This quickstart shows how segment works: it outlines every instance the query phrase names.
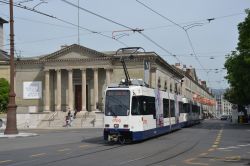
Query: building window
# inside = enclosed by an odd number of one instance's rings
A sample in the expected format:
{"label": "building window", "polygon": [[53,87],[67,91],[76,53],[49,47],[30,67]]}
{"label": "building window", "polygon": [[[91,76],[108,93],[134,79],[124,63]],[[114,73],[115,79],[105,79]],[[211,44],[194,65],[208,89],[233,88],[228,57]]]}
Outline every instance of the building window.
{"label": "building window", "polygon": [[158,81],[158,88],[161,88],[161,80],[159,76]]}
{"label": "building window", "polygon": [[164,90],[167,91],[167,81],[165,81],[164,86]]}

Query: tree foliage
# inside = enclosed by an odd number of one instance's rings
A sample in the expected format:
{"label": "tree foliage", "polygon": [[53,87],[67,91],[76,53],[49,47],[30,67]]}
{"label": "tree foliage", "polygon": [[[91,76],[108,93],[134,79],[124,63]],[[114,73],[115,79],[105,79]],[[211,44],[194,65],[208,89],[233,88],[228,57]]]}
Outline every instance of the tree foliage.
{"label": "tree foliage", "polygon": [[228,81],[230,85],[230,89],[227,90],[225,96],[226,99],[236,104],[239,104],[246,105],[250,104],[250,13],[248,10],[248,15],[245,20],[245,21],[241,23],[238,25],[239,35],[239,40],[238,44],[237,51],[233,51],[228,57],[228,58],[225,63],[225,67],[227,70],[227,74],[226,78]]}
{"label": "tree foliage", "polygon": [[3,78],[0,78],[0,112],[7,112],[7,108],[8,102],[9,96],[8,98],[9,91],[10,87],[9,89],[9,84],[7,80]]}

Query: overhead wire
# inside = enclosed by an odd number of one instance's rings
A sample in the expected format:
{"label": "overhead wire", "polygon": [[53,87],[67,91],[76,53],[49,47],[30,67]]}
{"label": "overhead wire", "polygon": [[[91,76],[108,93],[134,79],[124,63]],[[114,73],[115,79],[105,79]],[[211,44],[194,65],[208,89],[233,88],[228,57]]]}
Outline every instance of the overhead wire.
{"label": "overhead wire", "polygon": [[[191,48],[196,60],[202,68],[204,68],[196,54],[193,44],[189,35],[187,31],[190,28],[186,28],[182,26],[174,21],[161,14],[147,5],[138,0],[135,1],[137,2],[146,8],[153,12],[161,17],[177,26],[181,29],[184,30],[186,35],[188,39],[189,44]],[[207,75],[208,77],[208,72]],[[209,80],[208,81],[209,83]]]}
{"label": "overhead wire", "polygon": [[[13,5],[16,7],[31,11],[45,16],[55,19],[59,21],[73,26],[78,27],[82,29],[90,32],[94,34],[97,34],[102,36],[116,41],[125,46],[126,46],[128,45],[121,41],[120,40],[114,39],[111,37],[100,32],[94,31],[84,27],[76,25],[76,24],[70,22],[60,18],[54,16],[43,12],[37,10],[33,8],[30,8],[26,6],[19,4],[14,3]],[[1,3],[9,4],[10,3],[6,0],[0,0]]]}
{"label": "overhead wire", "polygon": [[140,34],[149,41],[161,49],[165,52],[171,55],[178,60],[179,63],[181,61],[172,53],[163,47],[148,36],[146,34],[142,33],[142,31],[141,30],[137,28],[133,28],[125,25],[113,20],[96,13],[93,12],[85,8],[79,6],[73,3],[66,0],[60,0],[63,2],[67,3],[67,4],[80,9],[86,12],[96,16],[97,17],[98,17],[112,23],[123,27],[128,29],[134,32],[138,32]]}

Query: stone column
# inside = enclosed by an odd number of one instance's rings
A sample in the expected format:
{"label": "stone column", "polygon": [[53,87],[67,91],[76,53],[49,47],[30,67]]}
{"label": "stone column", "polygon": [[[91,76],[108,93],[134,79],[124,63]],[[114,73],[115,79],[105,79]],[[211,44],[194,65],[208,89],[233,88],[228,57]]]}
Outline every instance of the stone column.
{"label": "stone column", "polygon": [[94,111],[99,111],[97,107],[98,99],[98,68],[94,68],[93,71],[94,69]]}
{"label": "stone column", "polygon": [[84,69],[81,69],[82,73],[82,110],[80,111],[87,111],[87,107],[86,98],[87,98],[86,93],[86,68],[82,68]]}
{"label": "stone column", "polygon": [[71,111],[73,111],[73,70],[72,69],[68,69],[68,106]]}
{"label": "stone column", "polygon": [[49,70],[44,70],[45,74],[45,111],[50,111],[50,74]]}
{"label": "stone column", "polygon": [[56,96],[57,100],[56,111],[61,111],[61,69],[57,69],[59,70],[56,70],[57,74],[57,92]]}
{"label": "stone column", "polygon": [[107,86],[110,85],[111,81],[111,70],[113,69],[108,69],[110,68],[106,69],[106,80]]}

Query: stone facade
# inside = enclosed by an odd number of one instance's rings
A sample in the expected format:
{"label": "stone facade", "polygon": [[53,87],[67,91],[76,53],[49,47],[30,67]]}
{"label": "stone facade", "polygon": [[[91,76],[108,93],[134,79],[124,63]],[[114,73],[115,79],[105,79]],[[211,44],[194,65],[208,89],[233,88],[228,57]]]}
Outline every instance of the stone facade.
{"label": "stone facade", "polygon": [[[16,87],[16,95],[17,111],[18,113],[62,111],[72,110],[83,111],[95,111],[102,110],[104,94],[104,92],[107,86],[112,83],[119,83],[125,77],[122,65],[119,59],[114,53],[106,54],[75,44],[63,48],[49,55],[32,58],[16,60],[16,75],[15,79]],[[173,82],[180,81],[183,75],[153,52],[148,52],[146,53],[137,53],[133,59],[126,58],[126,63],[128,70],[131,79],[144,79],[144,69],[143,63],[145,59],[151,63],[150,75],[150,86],[153,88],[158,87],[164,91],[164,81]],[[38,90],[39,86],[35,87],[31,86],[25,87],[25,84],[35,82],[41,83],[41,95],[37,98],[24,98],[24,95],[28,95],[33,93],[32,90]],[[121,55],[128,58],[129,54],[128,54]]]}

